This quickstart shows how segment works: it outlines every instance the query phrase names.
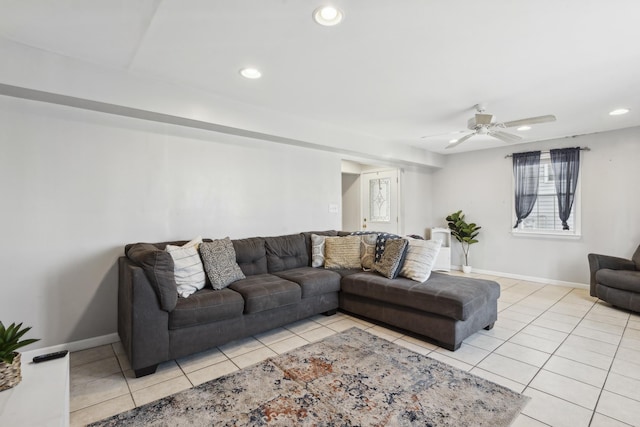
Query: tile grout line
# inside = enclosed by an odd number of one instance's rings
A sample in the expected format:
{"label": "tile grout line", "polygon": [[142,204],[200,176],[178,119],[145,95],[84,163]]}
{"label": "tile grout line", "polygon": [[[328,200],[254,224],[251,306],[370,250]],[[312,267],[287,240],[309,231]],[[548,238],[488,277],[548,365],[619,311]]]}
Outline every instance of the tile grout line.
{"label": "tile grout line", "polygon": [[[597,400],[592,410],[576,403],[555,395],[543,391],[531,386],[533,381],[540,373],[548,363],[551,358],[556,355],[558,350],[572,334],[578,326],[594,308],[597,303],[596,300],[580,319],[579,321],[550,355],[526,386],[523,392],[530,388],[537,391],[554,397],[558,399],[588,410],[591,411],[590,421],[588,425],[590,425],[594,415],[597,404]],[[535,319],[531,321],[534,321],[562,301],[568,294],[565,294],[564,296],[551,306]],[[573,378],[560,374],[556,374],[577,381]],[[536,418],[530,417],[538,421],[543,422]],[[562,357],[561,355],[556,357]],[[550,371],[546,371],[549,372],[554,372]]]}
{"label": "tile grout line", "polygon": [[[625,333],[629,322],[630,317],[627,317],[623,331],[623,333],[617,346],[610,365],[607,371],[607,374],[604,380],[603,385],[600,389],[595,405],[590,422],[590,425],[595,416],[597,408],[603,393],[604,393],[606,385],[610,375],[612,366],[615,362],[615,358],[619,350]],[[616,420],[625,423],[620,419],[613,417],[609,417]],[[610,415],[601,414],[608,417]],[[621,396],[617,393],[613,393],[615,394]],[[629,398],[626,396],[622,396],[625,397]]]}
{"label": "tile grout line", "polygon": [[[521,362],[537,368],[537,372],[525,386],[522,392],[522,395],[529,388],[545,394],[550,394],[543,391],[537,389],[531,386],[531,384],[535,378],[536,378],[546,365],[550,359],[554,356],[556,352],[569,337],[571,334],[577,327],[580,323],[587,315],[593,308],[597,302],[594,302],[589,310],[585,313],[577,324],[573,328],[556,348],[549,356],[542,366],[538,367],[534,365],[529,364],[525,362],[519,361]],[[528,322],[526,326],[522,328],[515,334],[498,347],[489,354],[492,354],[501,347],[505,344],[518,333],[522,332],[526,327],[532,325],[533,323],[561,301],[572,292],[568,292],[559,299],[553,304],[538,315],[535,318]],[[553,397],[564,401],[578,406],[584,408],[583,406],[574,403],[567,400],[554,395],[550,395]],[[532,295],[544,289],[544,287],[528,295],[512,305],[514,305],[522,301]],[[542,421],[532,416],[521,413],[520,414],[528,417],[544,424],[547,424]],[[593,408],[590,420],[592,419],[595,412],[595,407]],[[494,374],[512,381],[514,380],[494,373]],[[513,360],[518,360],[512,358],[508,356],[501,355],[501,356],[509,358]],[[483,369],[475,365],[479,369]],[[527,314],[526,312],[521,314]],[[531,348],[524,346],[522,347]],[[548,327],[544,329],[549,329]],[[488,354],[485,358],[489,356]],[[566,376],[565,376],[567,378],[571,378]],[[596,404],[597,407],[597,401]]]}

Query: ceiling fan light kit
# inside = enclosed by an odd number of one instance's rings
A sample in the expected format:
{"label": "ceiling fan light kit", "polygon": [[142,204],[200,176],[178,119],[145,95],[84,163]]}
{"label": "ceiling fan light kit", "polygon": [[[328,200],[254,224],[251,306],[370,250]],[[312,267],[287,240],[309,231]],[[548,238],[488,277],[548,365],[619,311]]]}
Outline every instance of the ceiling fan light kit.
{"label": "ceiling fan light kit", "polygon": [[507,143],[514,143],[522,140],[522,137],[503,131],[502,129],[517,127],[519,131],[522,131],[531,129],[530,125],[556,121],[555,115],[548,115],[532,117],[505,122],[497,122],[492,114],[485,114],[485,104],[476,104],[474,107],[477,112],[474,116],[467,121],[467,128],[473,132],[455,140],[450,140],[446,149],[451,149],[471,138],[476,135],[488,135]]}
{"label": "ceiling fan light kit", "polygon": [[614,116],[618,115],[622,115],[627,114],[630,110],[626,108],[618,108],[620,109],[616,109],[610,112],[609,115]]}
{"label": "ceiling fan light kit", "polygon": [[314,11],[313,16],[314,21],[320,25],[327,26],[333,26],[339,24],[342,20],[344,16],[343,12],[339,9],[332,6],[326,5],[328,6],[322,6],[318,8]]}
{"label": "ceiling fan light kit", "polygon": [[258,69],[254,68],[244,68],[240,70],[240,74],[244,77],[248,79],[257,79],[261,77],[262,75],[260,71]]}

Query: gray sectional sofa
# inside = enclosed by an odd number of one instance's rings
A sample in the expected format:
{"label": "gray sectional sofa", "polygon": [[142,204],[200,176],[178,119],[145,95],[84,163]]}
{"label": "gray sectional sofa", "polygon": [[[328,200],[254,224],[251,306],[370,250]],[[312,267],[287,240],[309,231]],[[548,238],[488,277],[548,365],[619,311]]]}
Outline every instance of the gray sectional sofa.
{"label": "gray sectional sofa", "polygon": [[181,245],[187,242],[139,243],[126,245],[125,256],[119,258],[118,332],[136,377],[154,373],[159,363],[185,356],[294,322],[321,313],[332,315],[338,309],[404,329],[430,338],[447,349],[456,350],[465,338],[483,328],[491,328],[497,317],[497,300],[501,289],[496,282],[435,273],[424,283],[402,278],[388,279],[376,273],[359,270],[333,270],[311,267],[311,234],[333,236],[349,234],[335,231],[322,231],[271,237],[260,237],[232,240],[237,263],[246,277],[219,291],[207,286],[186,298],[178,298],[173,271],[173,259],[164,249],[167,244]]}

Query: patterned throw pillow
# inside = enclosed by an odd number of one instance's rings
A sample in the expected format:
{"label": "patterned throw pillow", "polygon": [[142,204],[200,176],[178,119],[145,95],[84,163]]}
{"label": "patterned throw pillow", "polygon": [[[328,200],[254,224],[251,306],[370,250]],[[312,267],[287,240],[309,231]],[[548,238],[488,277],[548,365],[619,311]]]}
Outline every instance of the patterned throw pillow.
{"label": "patterned throw pillow", "polygon": [[202,243],[202,238],[198,237],[181,246],[166,245],[165,249],[171,256],[174,262],[174,274],[177,287],[177,292],[180,297],[186,298],[198,290],[202,289],[205,285],[205,275],[202,262],[198,253],[198,248]]}
{"label": "patterned throw pillow", "polygon": [[355,235],[364,235],[377,234],[377,237],[375,253],[375,262],[378,263],[384,251],[387,240],[401,239],[402,237],[398,235],[390,233],[383,232],[367,231],[357,231],[350,234]]}
{"label": "patterned throw pillow", "polygon": [[434,265],[441,246],[441,242],[433,240],[422,240],[410,239],[405,260],[399,275],[419,282],[424,282],[430,277],[431,271]]}
{"label": "patterned throw pillow", "polygon": [[324,267],[325,261],[325,240],[327,236],[321,235],[311,234],[311,247],[312,267]]}
{"label": "patterned throw pillow", "polygon": [[232,243],[228,236],[226,238],[200,244],[200,253],[204,263],[204,267],[214,289],[219,290],[223,289],[233,282],[246,278],[236,261],[236,254]]}
{"label": "patterned throw pillow", "polygon": [[396,278],[402,266],[409,242],[405,239],[394,239],[386,241],[385,249],[379,262],[374,263],[374,269],[388,279],[392,279]]}
{"label": "patterned throw pillow", "polygon": [[368,270],[372,269],[375,261],[375,251],[376,243],[378,236],[377,234],[369,234],[365,235],[360,235],[360,249],[361,265],[363,269]]}
{"label": "patterned throw pillow", "polygon": [[357,269],[361,268],[360,248],[361,236],[345,236],[343,237],[327,237],[325,240],[325,268],[330,269]]}

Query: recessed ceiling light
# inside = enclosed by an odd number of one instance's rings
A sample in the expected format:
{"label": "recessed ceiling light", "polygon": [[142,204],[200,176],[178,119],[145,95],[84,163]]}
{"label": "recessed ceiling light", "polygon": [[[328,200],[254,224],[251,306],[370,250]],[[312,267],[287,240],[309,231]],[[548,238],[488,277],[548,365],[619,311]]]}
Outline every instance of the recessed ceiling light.
{"label": "recessed ceiling light", "polygon": [[313,14],[313,18],[315,22],[321,25],[326,26],[332,26],[336,25],[342,21],[344,14],[338,9],[332,6],[323,6],[316,9]]}
{"label": "recessed ceiling light", "polygon": [[618,108],[620,109],[616,109],[610,112],[609,115],[615,116],[616,115],[620,115],[627,114],[630,110],[626,108]]}
{"label": "recessed ceiling light", "polygon": [[453,139],[449,140],[449,143],[452,144],[458,142],[458,139]]}
{"label": "recessed ceiling light", "polygon": [[526,131],[531,129],[531,127],[529,126],[522,126],[517,128],[517,131]]}
{"label": "recessed ceiling light", "polygon": [[244,68],[240,70],[240,74],[244,77],[248,79],[256,79],[260,78],[262,74],[261,73],[260,71],[254,68]]}

